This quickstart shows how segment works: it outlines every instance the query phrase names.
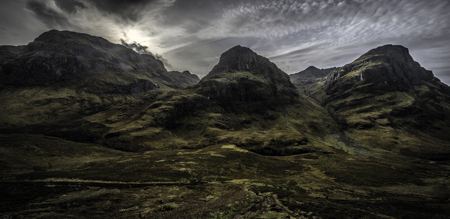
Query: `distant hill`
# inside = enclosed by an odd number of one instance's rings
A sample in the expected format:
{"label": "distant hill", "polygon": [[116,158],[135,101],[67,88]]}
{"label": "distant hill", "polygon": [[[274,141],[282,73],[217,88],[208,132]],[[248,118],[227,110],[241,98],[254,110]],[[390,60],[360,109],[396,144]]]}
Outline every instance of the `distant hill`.
{"label": "distant hill", "polygon": [[316,82],[316,80],[320,78],[324,78],[326,76],[332,71],[336,69],[336,68],[319,69],[313,66],[311,66],[306,69],[300,72],[293,74],[289,75],[291,82],[296,85],[300,85],[310,84]]}

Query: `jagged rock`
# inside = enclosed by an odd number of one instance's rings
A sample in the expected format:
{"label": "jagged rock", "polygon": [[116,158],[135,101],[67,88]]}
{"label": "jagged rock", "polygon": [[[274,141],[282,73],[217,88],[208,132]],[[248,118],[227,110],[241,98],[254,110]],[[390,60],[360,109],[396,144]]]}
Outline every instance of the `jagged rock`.
{"label": "jagged rock", "polygon": [[320,78],[324,78],[326,76],[331,72],[337,68],[335,68],[319,69],[313,66],[311,66],[306,69],[300,72],[293,74],[289,75],[290,79],[293,84],[300,85],[310,84],[316,82],[316,80]]}
{"label": "jagged rock", "polygon": [[392,91],[395,90],[406,90],[411,87],[422,84],[422,81],[430,81],[433,77],[432,72],[425,69],[411,57],[407,48],[397,45],[385,45],[369,51],[353,62],[331,72],[327,79],[325,89],[328,94],[342,93],[350,89],[360,87],[365,84],[364,89],[369,92],[376,90]]}
{"label": "jagged rock", "polygon": [[247,47],[236,46],[221,55],[219,63],[213,68],[209,74],[202,79],[197,87],[197,92],[202,94],[211,99],[226,101],[262,101],[280,99],[292,99],[298,96],[294,86],[290,81],[289,76],[266,58],[258,55]]}

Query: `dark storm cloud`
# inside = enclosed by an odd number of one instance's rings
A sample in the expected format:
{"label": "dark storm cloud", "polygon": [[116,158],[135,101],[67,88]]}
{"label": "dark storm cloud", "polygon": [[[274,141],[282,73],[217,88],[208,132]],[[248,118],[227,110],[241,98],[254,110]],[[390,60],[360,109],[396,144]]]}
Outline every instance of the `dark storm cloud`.
{"label": "dark storm cloud", "polygon": [[26,8],[30,10],[36,14],[37,18],[44,22],[49,28],[59,28],[61,27],[70,25],[69,21],[65,16],[49,6],[45,1],[37,0],[30,0],[26,2]]}
{"label": "dark storm cloud", "polygon": [[85,9],[86,7],[83,3],[75,0],[55,0],[55,4],[64,11],[68,13],[73,14],[79,10],[81,9]]}
{"label": "dark storm cloud", "polygon": [[96,6],[96,8],[108,14],[118,15],[122,20],[126,21],[130,21],[137,22],[142,15],[142,12],[144,12],[147,5],[157,2],[157,0],[86,0]]}

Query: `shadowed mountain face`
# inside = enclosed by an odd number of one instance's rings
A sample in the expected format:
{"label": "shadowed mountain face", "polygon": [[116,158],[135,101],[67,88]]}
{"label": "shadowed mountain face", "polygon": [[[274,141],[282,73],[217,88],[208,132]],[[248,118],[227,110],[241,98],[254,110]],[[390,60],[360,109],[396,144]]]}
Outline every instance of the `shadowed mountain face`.
{"label": "shadowed mountain face", "polygon": [[329,74],[331,72],[337,68],[319,69],[313,66],[311,66],[306,69],[300,72],[293,74],[289,75],[290,79],[293,84],[298,85],[300,86],[317,82],[317,80],[323,78]]}
{"label": "shadowed mountain face", "polygon": [[298,95],[293,84],[289,81],[289,76],[266,58],[258,55],[247,47],[236,46],[221,55],[219,63],[213,68],[209,74],[202,79],[197,87],[198,92],[212,99],[228,102],[235,101],[276,101],[294,101]]}
{"label": "shadowed mountain face", "polygon": [[189,85],[195,84],[199,79],[194,75],[180,74],[173,78],[174,73],[168,74],[162,62],[147,54],[139,54],[121,45],[113,44],[102,38],[74,32],[52,30],[41,35],[32,42],[25,46],[15,47],[0,47],[2,54],[0,62],[0,87],[39,86],[43,85],[62,86],[72,85],[73,87],[86,89],[90,92],[135,93],[140,93],[160,87],[180,88]]}

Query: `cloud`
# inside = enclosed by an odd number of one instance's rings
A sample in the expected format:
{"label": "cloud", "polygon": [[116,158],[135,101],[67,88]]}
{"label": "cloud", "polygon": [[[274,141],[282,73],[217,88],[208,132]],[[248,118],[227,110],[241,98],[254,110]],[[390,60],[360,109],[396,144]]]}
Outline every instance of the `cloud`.
{"label": "cloud", "polygon": [[153,3],[160,2],[157,0],[126,0],[128,1],[120,0],[86,0],[95,6],[99,10],[108,14],[112,14],[117,15],[124,21],[128,22],[129,21],[134,22],[138,21],[147,6]]}
{"label": "cloud", "polygon": [[85,9],[86,7],[83,3],[75,0],[54,0],[55,4],[61,9],[66,12],[72,14],[76,13],[77,11],[81,9]]}
{"label": "cloud", "polygon": [[31,0],[26,2],[26,8],[32,11],[37,17],[39,19],[44,23],[50,28],[60,28],[65,26],[69,26],[70,24],[69,20],[60,12],[59,12],[55,6],[51,4],[52,2],[47,1],[35,0]]}
{"label": "cloud", "polygon": [[127,43],[124,39],[120,39],[122,45],[130,49],[131,49],[140,54],[146,54],[154,56],[157,59],[163,62],[163,63],[167,68],[172,69],[172,66],[169,61],[162,56],[158,54],[154,54],[148,50],[148,47],[140,44],[136,42]]}
{"label": "cloud", "polygon": [[128,43],[123,39],[120,39],[122,45],[126,47],[131,49],[140,54],[147,54],[154,55],[149,51],[147,46],[144,46],[136,42]]}

